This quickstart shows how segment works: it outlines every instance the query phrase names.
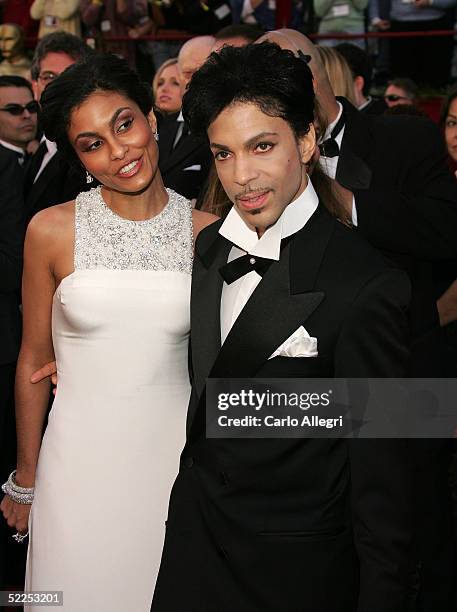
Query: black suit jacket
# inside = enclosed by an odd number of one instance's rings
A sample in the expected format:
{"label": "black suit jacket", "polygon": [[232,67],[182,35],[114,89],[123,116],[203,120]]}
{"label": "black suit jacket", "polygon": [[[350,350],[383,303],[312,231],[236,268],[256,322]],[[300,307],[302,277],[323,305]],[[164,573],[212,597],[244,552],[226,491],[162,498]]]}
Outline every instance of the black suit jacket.
{"label": "black suit jacket", "polygon": [[48,163],[36,181],[34,180],[39,168],[35,168],[33,156],[26,169],[24,185],[26,217],[27,222],[38,212],[46,208],[72,200],[81,192],[90,189],[94,184],[86,184],[85,173],[81,168],[71,165],[58,150]]}
{"label": "black suit jacket", "polygon": [[406,116],[396,117],[391,116],[369,117],[359,112],[343,98],[339,98],[344,108],[346,123],[337,169],[336,179],[344,186],[354,193],[358,222],[357,230],[375,247],[379,249],[408,274],[412,284],[412,299],[410,313],[410,322],[412,334],[412,350],[409,372],[411,376],[437,376],[451,375],[453,365],[440,329],[433,280],[433,263],[457,257],[457,184],[450,175],[446,163],[446,155],[441,135],[436,126],[427,119]]}
{"label": "black suit jacket", "polygon": [[2,195],[0,199],[0,359],[0,365],[13,362],[17,359],[20,345],[21,333],[21,317],[19,309],[19,294],[21,283],[23,239],[24,233],[23,210],[23,194],[22,190],[23,172],[18,163],[18,158],[16,154],[0,145],[0,190]]}
{"label": "black suit jacket", "polygon": [[177,120],[178,113],[161,118],[159,125],[159,166],[165,186],[172,189],[178,193],[189,199],[197,198],[201,189],[205,182],[209,171],[211,160],[211,153],[207,143],[195,137],[186,130],[173,150],[173,144],[180,124]]}
{"label": "black suit jacket", "polygon": [[[271,265],[220,347],[220,304],[222,285],[219,269],[226,261],[232,245],[218,234],[219,221],[200,233],[196,246],[191,305],[191,344],[193,388],[189,411],[188,438],[182,455],[180,471],[172,491],[162,563],[151,610],[155,612],[351,612],[404,612],[410,574],[411,472],[405,446],[402,440],[373,440],[207,439],[205,429],[205,382],[207,377],[230,378],[345,377],[402,376],[406,357],[406,311],[409,299],[409,284],[405,274],[388,266],[381,255],[319,207],[307,224],[282,251],[280,261]],[[267,358],[302,324],[318,341],[318,358]]]}

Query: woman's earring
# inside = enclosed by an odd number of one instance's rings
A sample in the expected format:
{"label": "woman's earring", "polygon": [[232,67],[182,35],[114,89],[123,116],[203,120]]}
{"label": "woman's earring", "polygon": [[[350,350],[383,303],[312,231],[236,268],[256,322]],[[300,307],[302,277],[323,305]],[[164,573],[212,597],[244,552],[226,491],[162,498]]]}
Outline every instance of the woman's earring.
{"label": "woman's earring", "polygon": [[153,132],[154,137],[157,142],[159,139],[159,135],[157,131]]}
{"label": "woman's earring", "polygon": [[89,184],[93,182],[93,178],[91,174],[86,170],[86,183]]}

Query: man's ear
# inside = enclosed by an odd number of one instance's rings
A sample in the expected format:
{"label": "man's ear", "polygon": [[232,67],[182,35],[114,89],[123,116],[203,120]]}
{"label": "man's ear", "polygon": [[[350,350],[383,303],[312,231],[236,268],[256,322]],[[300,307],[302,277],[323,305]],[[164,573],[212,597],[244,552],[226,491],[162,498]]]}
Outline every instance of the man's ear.
{"label": "man's ear", "polygon": [[310,160],[315,150],[316,144],[316,135],[314,125],[311,123],[309,127],[309,131],[303,136],[299,138],[299,144],[300,154],[301,160],[303,164],[307,164]]}
{"label": "man's ear", "polygon": [[355,87],[358,92],[362,93],[365,83],[364,77],[359,75],[355,77],[354,82]]}
{"label": "man's ear", "polygon": [[151,110],[147,116],[147,119],[150,126],[153,132],[157,132],[157,120],[155,115],[153,111]]}
{"label": "man's ear", "polygon": [[34,97],[35,100],[39,102],[39,96],[38,83],[36,80],[32,80],[31,84]]}

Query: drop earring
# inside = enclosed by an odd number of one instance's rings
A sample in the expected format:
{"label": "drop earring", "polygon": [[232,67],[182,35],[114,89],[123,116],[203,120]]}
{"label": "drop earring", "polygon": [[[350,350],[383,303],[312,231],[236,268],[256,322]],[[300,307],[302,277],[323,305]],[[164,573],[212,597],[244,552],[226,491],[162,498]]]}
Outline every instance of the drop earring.
{"label": "drop earring", "polygon": [[154,137],[157,142],[159,139],[159,135],[157,131],[153,132]]}
{"label": "drop earring", "polygon": [[89,184],[93,182],[93,178],[91,174],[86,170],[86,183]]}

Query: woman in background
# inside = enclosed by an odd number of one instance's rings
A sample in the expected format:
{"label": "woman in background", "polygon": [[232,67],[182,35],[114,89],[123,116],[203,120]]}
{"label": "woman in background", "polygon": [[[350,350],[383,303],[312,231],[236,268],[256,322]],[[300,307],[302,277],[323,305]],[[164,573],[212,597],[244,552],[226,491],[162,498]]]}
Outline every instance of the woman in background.
{"label": "woman in background", "polygon": [[182,101],[182,93],[178,70],[177,57],[166,61],[162,64],[156,72],[152,84],[155,104],[155,108],[163,114],[175,113],[181,111]]}
{"label": "woman in background", "polygon": [[336,96],[344,97],[356,106],[352,73],[346,60],[340,53],[331,47],[317,46],[316,48],[320,58],[323,63],[333,91]]}
{"label": "woman in background", "polygon": [[449,164],[457,179],[457,85],[454,85],[449,92],[444,101],[441,113],[441,126],[443,130],[444,136],[449,157]]}

